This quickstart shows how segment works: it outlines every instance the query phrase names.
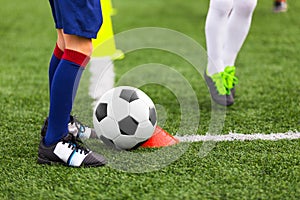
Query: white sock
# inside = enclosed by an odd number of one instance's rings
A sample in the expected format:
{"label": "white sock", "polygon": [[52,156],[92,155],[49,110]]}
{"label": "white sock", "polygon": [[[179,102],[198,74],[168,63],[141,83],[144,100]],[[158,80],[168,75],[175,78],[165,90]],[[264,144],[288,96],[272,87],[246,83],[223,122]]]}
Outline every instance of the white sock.
{"label": "white sock", "polygon": [[[228,16],[232,9],[233,5],[233,0],[210,0],[210,4],[206,20],[205,32],[206,36],[206,43],[208,56],[208,60],[207,73],[210,75],[223,71],[225,66],[222,57],[225,35],[226,27],[228,20]],[[238,0],[241,1],[243,0]]]}
{"label": "white sock", "polygon": [[248,34],[250,28],[252,17],[252,15],[257,3],[257,0],[233,0],[233,8],[228,20],[227,29],[224,42],[225,40],[223,51],[223,55],[222,59],[225,66],[234,66],[236,58]]}

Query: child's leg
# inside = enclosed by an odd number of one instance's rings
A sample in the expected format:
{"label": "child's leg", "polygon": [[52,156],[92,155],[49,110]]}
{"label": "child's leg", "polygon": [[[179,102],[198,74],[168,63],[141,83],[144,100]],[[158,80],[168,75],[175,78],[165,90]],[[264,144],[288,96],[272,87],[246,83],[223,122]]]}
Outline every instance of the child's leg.
{"label": "child's leg", "polygon": [[55,48],[49,64],[48,77],[49,75],[49,90],[51,96],[51,88],[53,77],[57,68],[58,65],[61,60],[65,46],[64,42],[62,29],[57,29],[57,40]]}
{"label": "child's leg", "polygon": [[64,35],[65,44],[65,48],[64,53],[60,62],[57,68],[53,77],[51,89],[50,104],[48,127],[44,141],[46,145],[51,145],[57,142],[68,133],[68,129],[67,125],[69,121],[74,99],[75,97],[82,73],[89,60],[89,56],[91,55],[92,51],[92,46],[91,39],[89,39],[73,35]]}

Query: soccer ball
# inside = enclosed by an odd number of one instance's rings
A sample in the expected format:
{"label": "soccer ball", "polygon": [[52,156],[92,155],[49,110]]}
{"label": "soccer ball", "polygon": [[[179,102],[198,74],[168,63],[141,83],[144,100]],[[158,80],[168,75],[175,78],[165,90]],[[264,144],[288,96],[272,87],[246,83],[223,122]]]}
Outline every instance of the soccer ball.
{"label": "soccer ball", "polygon": [[143,92],[139,89],[127,86],[120,86],[107,91],[98,101],[93,113],[93,123],[97,136],[107,145],[115,148],[119,150],[126,150],[135,149],[150,138],[154,132],[157,124],[156,108],[151,99]]}

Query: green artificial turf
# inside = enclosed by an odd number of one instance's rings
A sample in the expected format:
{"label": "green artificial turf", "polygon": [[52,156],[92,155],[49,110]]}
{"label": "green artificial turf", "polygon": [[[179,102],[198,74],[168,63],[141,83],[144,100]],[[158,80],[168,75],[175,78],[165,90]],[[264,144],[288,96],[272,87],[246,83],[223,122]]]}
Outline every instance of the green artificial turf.
{"label": "green artificial turf", "polygon": [[[119,170],[114,163],[121,162],[116,158],[123,158],[128,163],[127,167],[138,167],[121,153],[115,156],[104,152],[111,160],[108,166],[100,168],[69,168],[62,166],[43,166],[36,163],[38,146],[40,139],[39,131],[48,111],[48,64],[56,38],[48,1],[35,0],[17,1],[1,1],[0,24],[0,105],[1,109],[0,120],[1,141],[0,152],[0,199],[300,199],[300,140],[218,142],[205,158],[199,156],[203,142],[181,145],[165,149],[166,155],[158,150],[143,149],[127,153],[135,155],[157,154],[157,160],[167,160],[173,156],[176,160],[161,168],[156,168],[155,157],[141,157],[149,166],[143,166],[151,172],[133,173],[128,169]],[[288,13],[272,14],[272,1],[259,1],[253,19],[251,30],[236,62],[238,79],[236,103],[225,111],[226,116],[222,133],[226,134],[231,131],[244,134],[265,133],[281,133],[299,130],[300,75],[299,62],[300,41],[299,16],[300,2],[290,0]],[[118,14],[112,17],[115,33],[142,27],[161,27],[174,30],[192,38],[205,48],[205,40],[204,27],[209,1],[154,0],[150,1],[126,0],[114,0],[113,4]],[[212,108],[208,92],[200,73],[187,61],[175,54],[157,49],[141,49],[126,54],[125,59],[115,62],[116,83],[129,71],[140,65],[150,63],[159,63],[170,67],[188,81],[196,95],[200,115],[199,128],[194,131],[195,127],[188,128],[178,134],[204,134],[208,131]],[[180,127],[181,113],[176,95],[162,85],[149,84],[142,87],[156,103],[160,104],[159,117],[167,113],[164,128],[172,134],[176,134]],[[88,97],[87,86],[89,74],[86,70],[78,97]],[[75,102],[76,115],[80,117],[80,105],[85,102]],[[197,115],[192,112],[185,120],[192,121]],[[184,88],[178,87],[178,90],[185,94]],[[190,102],[187,94],[186,103]],[[159,79],[160,71],[156,71]]]}

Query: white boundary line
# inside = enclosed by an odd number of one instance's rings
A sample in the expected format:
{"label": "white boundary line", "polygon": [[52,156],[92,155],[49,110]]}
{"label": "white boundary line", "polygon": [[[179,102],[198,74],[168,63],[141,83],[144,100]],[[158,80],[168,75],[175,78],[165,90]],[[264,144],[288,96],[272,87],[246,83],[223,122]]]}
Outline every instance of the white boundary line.
{"label": "white boundary line", "polygon": [[274,141],[281,140],[285,140],[283,139],[289,140],[300,139],[300,133],[298,132],[289,132],[285,133],[278,133],[264,134],[260,133],[254,134],[246,134],[234,133],[230,133],[226,135],[195,135],[179,136],[175,136],[179,141],[184,142],[191,142],[212,141],[218,142],[225,141],[244,141],[263,140]]}
{"label": "white boundary line", "polygon": [[[100,58],[92,58],[89,68],[92,75],[91,77],[89,91],[89,95],[97,101],[101,96],[105,92],[110,89],[114,86],[114,78],[115,76],[113,68],[114,68],[113,62],[110,57],[104,57]],[[190,142],[213,141],[217,142],[226,141],[244,141],[263,140],[274,141],[287,139],[288,140],[300,139],[300,132],[293,132],[289,131],[291,132],[282,133],[262,134],[264,133],[249,134],[231,133],[224,135],[193,135],[179,136],[175,136],[179,141],[184,142]]]}

